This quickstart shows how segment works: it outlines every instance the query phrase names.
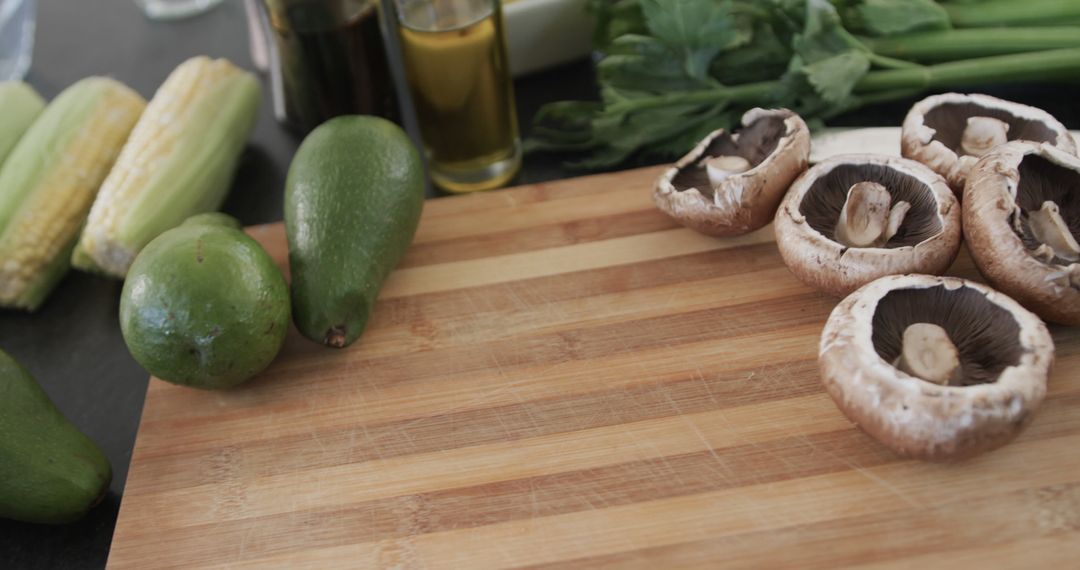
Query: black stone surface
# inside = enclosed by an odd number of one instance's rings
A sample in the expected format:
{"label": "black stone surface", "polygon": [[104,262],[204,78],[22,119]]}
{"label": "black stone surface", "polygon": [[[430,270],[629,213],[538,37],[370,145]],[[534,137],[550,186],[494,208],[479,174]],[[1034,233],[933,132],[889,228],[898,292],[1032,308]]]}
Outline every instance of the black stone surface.
{"label": "black stone surface", "polygon": [[[0,568],[104,568],[124,485],[147,384],[147,376],[126,352],[116,320],[121,283],[72,271],[36,315],[0,310],[0,346],[29,368],[65,415],[101,446],[114,466],[115,475],[108,498],[85,520],[73,525],[50,527],[0,520]],[[229,0],[211,12],[189,20],[165,23],[148,21],[131,0],[38,0],[38,25],[33,66],[27,80],[49,98],[74,81],[95,74],[113,76],[149,97],[169,72],[184,59],[197,54],[225,57],[252,70],[242,2]],[[224,210],[249,225],[281,219],[284,176],[298,141],[275,124],[266,98],[259,119]],[[592,64],[584,60],[515,81],[519,116],[526,135],[531,117],[544,102],[565,99],[596,98]],[[1072,128],[1080,127],[1080,110],[1075,105],[1080,88],[1074,86],[1004,87],[987,90],[992,94],[1043,107]],[[913,99],[855,112],[833,121],[835,125],[898,125]],[[531,183],[577,175],[563,167],[557,157],[528,157],[516,183]]]}

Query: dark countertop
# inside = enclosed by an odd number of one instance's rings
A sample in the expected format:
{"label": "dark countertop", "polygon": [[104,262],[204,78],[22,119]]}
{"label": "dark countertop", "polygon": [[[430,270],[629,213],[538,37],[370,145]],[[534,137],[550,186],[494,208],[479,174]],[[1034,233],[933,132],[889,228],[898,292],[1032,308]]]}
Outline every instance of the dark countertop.
{"label": "dark countertop", "polygon": [[[67,417],[102,447],[116,471],[109,496],[85,521],[62,527],[47,527],[0,520],[0,568],[101,568],[105,564],[145,394],[148,375],[128,356],[116,321],[121,283],[72,271],[35,315],[0,310],[0,346],[29,368]],[[184,59],[199,54],[225,57],[252,70],[242,2],[231,0],[207,14],[188,20],[170,23],[149,22],[131,0],[100,0],[93,2],[38,0],[38,24],[33,66],[27,80],[48,98],[82,77],[97,74],[113,76],[149,97],[169,72]],[[298,141],[275,124],[265,90],[264,106],[224,210],[249,225],[281,220],[284,175]],[[515,81],[519,114],[524,130],[540,105],[547,101],[596,97],[591,65],[584,60]],[[987,92],[1047,109],[1071,128],[1080,127],[1080,109],[1074,107],[1078,88],[1044,87],[1001,87]],[[835,120],[833,126],[898,125],[912,100],[862,110]],[[576,175],[560,166],[557,158],[529,156],[516,183],[530,183]]]}

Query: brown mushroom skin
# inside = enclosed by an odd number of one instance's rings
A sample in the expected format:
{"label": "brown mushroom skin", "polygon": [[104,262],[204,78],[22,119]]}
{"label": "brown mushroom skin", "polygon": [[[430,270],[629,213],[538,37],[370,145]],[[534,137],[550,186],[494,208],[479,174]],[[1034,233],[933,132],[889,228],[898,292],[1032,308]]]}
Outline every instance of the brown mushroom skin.
{"label": "brown mushroom skin", "polygon": [[[942,274],[950,267],[959,251],[961,237],[960,207],[944,180],[925,166],[910,160],[882,155],[852,154],[833,157],[814,166],[794,182],[777,212],[774,227],[778,248],[787,267],[800,281],[817,290],[838,297],[845,296],[866,283],[886,275],[909,273]],[[818,178],[825,176],[833,169],[846,164],[879,165],[915,178],[928,187],[936,202],[936,214],[941,221],[941,232],[915,245],[893,248],[856,248],[848,247],[814,229],[801,209],[803,200]]]}
{"label": "brown mushroom skin", "polygon": [[[1076,155],[1077,150],[1074,141],[1065,127],[1051,115],[1040,109],[980,94],[945,93],[928,97],[916,103],[907,114],[902,125],[901,152],[903,157],[919,161],[944,177],[957,196],[961,197],[967,179],[979,157],[959,153],[959,134],[955,149],[941,142],[939,133],[927,123],[927,115],[942,106],[975,106],[986,110],[987,116],[992,114],[1008,123],[1017,122],[1008,132],[1009,140],[1028,139],[1037,142],[1050,142],[1065,152]],[[1020,127],[1024,124],[1041,123],[1043,128],[1036,129]]]}
{"label": "brown mushroom skin", "polygon": [[[1010,298],[983,285],[958,278],[917,275],[888,276],[871,282],[843,300],[832,312],[823,331],[819,347],[819,369],[823,386],[842,412],[861,429],[897,454],[918,459],[936,461],[961,459],[1005,445],[1022,431],[1045,396],[1047,378],[1053,363],[1053,343],[1045,324]],[[937,385],[905,375],[876,354],[871,340],[873,314],[878,301],[894,289],[932,287],[938,285],[948,288],[971,287],[985,295],[987,300],[1005,309],[1017,319],[1020,358],[1016,365],[1005,368],[995,382],[968,386]]]}
{"label": "brown mushroom skin", "polygon": [[1023,141],[1014,141],[998,147],[977,163],[965,188],[963,211],[963,229],[970,253],[978,269],[991,284],[1046,320],[1067,325],[1080,325],[1080,288],[1062,282],[1060,274],[1065,268],[1041,262],[1028,251],[1009,223],[1020,184],[1020,164],[1026,157],[1038,156],[1054,164],[1076,172],[1080,181],[1080,160],[1048,144],[1036,144]]}
{"label": "brown mushroom skin", "polygon": [[[798,115],[786,109],[755,109],[749,110],[742,118],[743,131],[759,120],[783,120],[784,132],[771,153],[756,162],[751,159],[752,168],[744,172],[733,174],[723,180],[715,190],[702,192],[696,187],[680,190],[676,186],[677,177],[685,170],[697,167],[711,145],[727,133],[722,129],[714,131],[658,178],[653,187],[653,201],[657,207],[684,226],[704,234],[717,237],[728,237],[741,235],[757,230],[771,222],[780,202],[792,181],[808,167],[810,144],[810,130]],[[731,137],[738,137],[740,133],[736,132]]]}

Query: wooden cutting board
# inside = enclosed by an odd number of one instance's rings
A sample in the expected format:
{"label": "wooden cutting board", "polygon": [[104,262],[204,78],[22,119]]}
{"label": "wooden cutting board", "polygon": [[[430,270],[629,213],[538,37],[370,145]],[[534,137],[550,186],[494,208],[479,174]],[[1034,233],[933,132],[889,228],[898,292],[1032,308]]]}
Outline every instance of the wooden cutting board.
{"label": "wooden cutting board", "polygon": [[[785,270],[769,229],[737,239],[717,240],[680,228],[652,207],[649,188],[659,169],[650,168],[428,202],[413,248],[389,282],[363,340],[345,350],[330,350],[291,334],[278,360],[261,376],[232,392],[202,392],[151,380],[110,558],[112,568],[430,568],[589,567],[878,568],[998,566],[1068,567],[1080,553],[1080,329],[1052,328],[1058,355],[1047,398],[1033,424],[1015,443],[962,464],[935,465],[899,459],[852,426],[820,388],[816,367],[817,336],[836,300],[807,290]],[[249,230],[284,265],[287,251],[280,223]],[[963,255],[953,274],[976,276]]]}

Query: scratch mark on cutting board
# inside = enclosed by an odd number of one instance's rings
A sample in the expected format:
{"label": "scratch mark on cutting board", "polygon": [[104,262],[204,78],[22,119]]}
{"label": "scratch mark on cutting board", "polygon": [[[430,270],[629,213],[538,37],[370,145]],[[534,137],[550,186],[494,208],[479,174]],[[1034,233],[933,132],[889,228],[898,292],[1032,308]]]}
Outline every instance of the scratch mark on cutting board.
{"label": "scratch mark on cutting board", "polygon": [[537,497],[536,486],[536,481],[532,478],[528,478],[531,506],[531,517],[538,517],[541,511]]}
{"label": "scratch mark on cutting board", "polygon": [[249,541],[253,536],[260,521],[256,518],[254,519],[250,519],[245,532],[242,536],[238,550],[233,558],[233,562],[240,562],[246,558],[246,549]]}
{"label": "scratch mark on cutting board", "polygon": [[716,462],[723,464],[724,460],[719,455],[700,429],[690,416],[686,415],[679,405],[671,396],[670,391],[665,389],[664,392],[665,397],[670,404],[672,408],[695,435]]}
{"label": "scratch mark on cutting board", "polygon": [[518,391],[513,391],[512,395],[519,404],[531,423],[533,429],[532,436],[538,435],[543,432],[533,410],[534,406],[530,402],[526,401]]}
{"label": "scratch mark on cutting board", "polygon": [[832,458],[849,467],[852,471],[876,484],[911,507],[917,509],[924,509],[929,506],[915,499],[885,479],[876,475],[870,470],[859,465],[851,459],[835,453],[825,448],[815,445],[809,441],[805,434],[796,434],[795,437],[800,440],[805,442],[814,452],[820,451]]}
{"label": "scratch mark on cutting board", "polygon": [[[500,378],[509,378],[504,369],[500,360],[496,352],[490,352],[491,359],[494,364]],[[513,383],[508,383],[503,385],[513,389]]]}
{"label": "scratch mark on cutting board", "polygon": [[514,283],[510,283],[507,288],[509,295],[514,301],[518,305],[520,306],[523,312],[527,311],[532,308],[531,304],[526,301],[520,296]]}
{"label": "scratch mark on cutting board", "polygon": [[718,406],[722,405],[712,390],[711,383],[706,378],[700,367],[696,367],[692,376],[692,378],[698,379],[708,396],[710,401]]}
{"label": "scratch mark on cutting board", "polygon": [[328,454],[327,448],[321,438],[318,429],[313,429],[309,432],[310,434],[310,438],[315,444],[319,449],[321,454],[324,456]]}
{"label": "scratch mark on cutting board", "polygon": [[895,496],[911,507],[922,510],[928,506],[916,500],[888,481],[874,474],[869,470],[860,466],[849,460],[844,461],[852,467],[855,472],[877,484],[891,494]]}

